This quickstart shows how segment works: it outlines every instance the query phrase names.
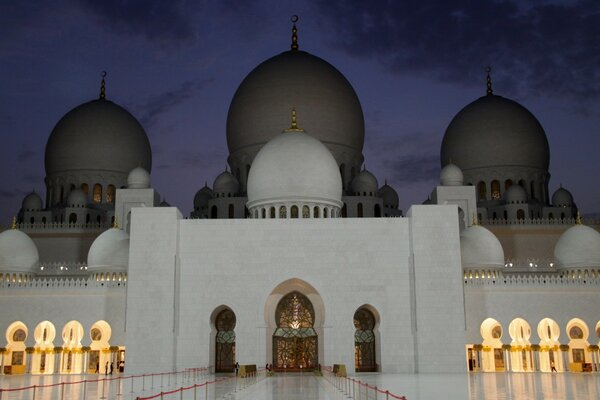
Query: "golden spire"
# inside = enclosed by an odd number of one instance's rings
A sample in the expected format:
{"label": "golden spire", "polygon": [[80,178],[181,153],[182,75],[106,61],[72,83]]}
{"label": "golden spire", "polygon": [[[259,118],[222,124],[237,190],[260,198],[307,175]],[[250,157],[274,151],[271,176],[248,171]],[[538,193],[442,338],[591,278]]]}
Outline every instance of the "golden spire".
{"label": "golden spire", "polygon": [[487,75],[486,79],[487,83],[487,88],[486,92],[487,96],[493,96],[492,81],[490,73],[492,70],[493,69],[489,66],[487,67],[486,68]]}
{"label": "golden spire", "polygon": [[576,223],[577,225],[581,225],[583,224],[583,220],[579,211],[577,211],[576,219]]}
{"label": "golden spire", "polygon": [[117,217],[115,216],[113,221],[113,225],[112,228],[115,229],[120,229],[118,224]]}
{"label": "golden spire", "polygon": [[284,130],[284,132],[304,132],[304,130],[298,127],[297,122],[296,112],[295,108],[292,109],[291,122],[291,127],[288,129]]}
{"label": "golden spire", "polygon": [[296,15],[292,15],[290,19],[293,24],[292,33],[292,39],[291,50],[294,51],[298,51],[299,49],[298,43],[296,23],[299,19],[300,18]]}
{"label": "golden spire", "polygon": [[17,218],[18,217],[14,216],[12,222],[12,224],[11,229],[16,230],[17,228]]}
{"label": "golden spire", "polygon": [[101,100],[105,100],[106,96],[105,89],[105,78],[107,74],[106,71],[102,71],[101,75],[102,77],[101,83],[101,87],[99,99]]}
{"label": "golden spire", "polygon": [[473,216],[472,225],[474,226],[478,226],[479,224],[477,216],[477,215],[474,211]]}

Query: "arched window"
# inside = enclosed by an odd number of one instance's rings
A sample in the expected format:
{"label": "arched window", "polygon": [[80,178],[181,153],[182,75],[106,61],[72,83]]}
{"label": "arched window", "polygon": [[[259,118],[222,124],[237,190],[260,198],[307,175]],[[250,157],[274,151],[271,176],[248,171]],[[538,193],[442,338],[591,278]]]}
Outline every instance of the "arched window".
{"label": "arched window", "polygon": [[102,187],[100,184],[96,184],[94,185],[93,194],[93,201],[96,203],[101,203],[102,201]]}
{"label": "arched window", "polygon": [[342,181],[343,190],[347,189],[346,188],[345,175],[345,165],[346,164],[342,163],[339,168],[340,169],[340,173]]}
{"label": "arched window", "polygon": [[491,182],[491,195],[492,199],[499,199],[501,195],[500,189],[500,185],[499,181],[495,180]]}
{"label": "arched window", "polygon": [[236,317],[232,310],[228,309],[225,309],[218,314],[215,320],[215,326],[217,331],[215,343],[216,347],[215,360],[215,368],[216,372],[233,372],[235,369],[235,333]]}
{"label": "arched window", "polygon": [[30,217],[30,224],[34,224],[35,220],[35,218],[34,217]]}
{"label": "arched window", "polygon": [[64,198],[64,188],[65,187],[61,186],[60,191],[60,202],[62,205]]}
{"label": "arched window", "polygon": [[504,220],[507,220],[508,219],[507,210],[504,210],[503,213]]}
{"label": "arched window", "polygon": [[325,207],[323,210],[323,218],[328,218],[328,209]]}
{"label": "arched window", "polygon": [[342,217],[347,217],[347,207],[346,203],[344,203],[342,209]]}
{"label": "arched window", "polygon": [[486,186],[485,182],[481,181],[482,182],[479,182],[477,186],[478,200],[485,200],[487,195],[486,192]]}
{"label": "arched window", "polygon": [[302,208],[302,218],[310,218],[310,210],[308,206],[306,205],[305,204]]}
{"label": "arched window", "polygon": [[270,207],[270,218],[274,219],[275,217],[276,219],[276,214],[275,207]]}
{"label": "arched window", "polygon": [[525,218],[525,213],[523,209],[519,209],[518,211],[517,209],[517,219],[522,220],[526,219]]}
{"label": "arched window", "polygon": [[511,179],[507,179],[506,181],[505,179],[505,191],[509,189],[513,184],[512,180]]}
{"label": "arched window", "polygon": [[376,204],[374,207],[374,216],[377,217],[381,217],[381,209],[379,204]]}
{"label": "arched window", "polygon": [[75,213],[71,213],[69,216],[69,223],[72,224],[76,223],[77,221],[77,215]]}
{"label": "arched window", "polygon": [[315,206],[313,209],[313,218],[320,218],[320,216],[319,207]]}
{"label": "arched window", "polygon": [[535,188],[534,181],[531,181],[530,184],[530,195],[531,199],[535,199]]}
{"label": "arched window", "polygon": [[358,203],[357,206],[357,217],[363,217],[363,205],[362,203]]}
{"label": "arched window", "polygon": [[355,368],[356,372],[376,372],[377,370],[374,327],[375,329],[375,318],[372,312],[363,307],[363,308],[358,309],[354,315],[354,325],[356,330],[354,335],[355,349]]}
{"label": "arched window", "polygon": [[290,210],[291,218],[298,218],[298,207],[295,205],[293,205]]}
{"label": "arched window", "polygon": [[232,219],[233,217],[234,219],[234,206],[233,204],[229,204],[228,209],[228,218]]}
{"label": "arched window", "polygon": [[309,299],[301,293],[294,291],[283,297],[277,305],[275,316],[277,327],[273,335],[273,364],[276,369],[297,370],[309,370],[318,367],[318,339],[317,334],[313,327],[315,318],[313,306]]}
{"label": "arched window", "polygon": [[283,219],[287,218],[287,210],[285,206],[281,206],[279,210],[279,218]]}
{"label": "arched window", "polygon": [[89,189],[88,184],[86,183],[82,183],[81,186],[82,191],[87,195],[88,195]]}
{"label": "arched window", "polygon": [[108,185],[106,198],[106,202],[110,204],[114,203],[116,190],[114,185]]}
{"label": "arched window", "polygon": [[267,218],[266,217],[266,209],[264,208],[262,208],[261,214],[263,219]]}
{"label": "arched window", "polygon": [[554,219],[553,213],[549,213],[549,217],[548,215],[549,219],[552,219],[550,220]]}
{"label": "arched window", "polygon": [[258,211],[259,210],[255,210],[254,213],[254,218],[257,219],[258,219],[258,214],[259,216]]}
{"label": "arched window", "polygon": [[218,206],[214,205],[211,208],[211,219],[217,219],[217,207]]}

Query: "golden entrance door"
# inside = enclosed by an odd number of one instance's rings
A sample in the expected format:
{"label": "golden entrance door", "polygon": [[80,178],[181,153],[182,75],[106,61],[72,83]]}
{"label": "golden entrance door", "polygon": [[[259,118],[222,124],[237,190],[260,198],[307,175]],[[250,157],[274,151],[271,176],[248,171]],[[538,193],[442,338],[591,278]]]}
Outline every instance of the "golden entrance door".
{"label": "golden entrance door", "polygon": [[274,337],[274,368],[279,369],[293,370],[312,369],[318,367],[317,335],[306,337]]}

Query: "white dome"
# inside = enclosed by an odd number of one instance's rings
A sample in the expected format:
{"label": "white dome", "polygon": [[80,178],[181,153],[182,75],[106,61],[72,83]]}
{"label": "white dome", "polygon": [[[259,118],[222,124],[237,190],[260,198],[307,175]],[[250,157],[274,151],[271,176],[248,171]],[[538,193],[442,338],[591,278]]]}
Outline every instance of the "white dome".
{"label": "white dome", "polygon": [[526,167],[547,172],[549,163],[549,146],[544,130],[533,114],[516,102],[496,95],[489,95],[480,98],[463,108],[453,119],[446,130],[441,147],[441,159],[442,165],[447,165],[451,161],[460,167],[465,175],[468,170],[483,168]]}
{"label": "white dome", "polygon": [[238,193],[239,189],[239,183],[236,177],[228,171],[224,171],[216,177],[213,186],[213,193],[222,197],[225,196],[234,196]]}
{"label": "white dome", "polygon": [[[126,175],[134,168],[139,165],[150,171],[152,158],[150,144],[144,130],[138,121],[126,110],[120,106],[108,100],[95,100],[83,104],[68,112],[55,126],[47,142],[45,156],[46,176],[83,171],[117,172]],[[115,182],[115,186],[123,186]]]}
{"label": "white dome", "polygon": [[67,207],[84,207],[87,205],[88,201],[87,196],[83,190],[78,188],[76,188],[71,191],[68,196],[67,201]]}
{"label": "white dome", "polygon": [[462,263],[463,268],[500,268],[504,267],[504,252],[501,244],[495,235],[487,229],[479,225],[474,225],[462,230],[460,236],[460,240]]}
{"label": "white dome", "polygon": [[450,163],[442,168],[440,175],[440,182],[442,186],[463,186],[464,180],[463,174],[461,169],[454,164]]}
{"label": "white dome", "polygon": [[89,251],[87,260],[88,270],[126,272],[128,267],[129,247],[129,235],[123,230],[116,228],[111,228],[99,235],[92,244]]}
{"label": "white dome", "polygon": [[378,195],[383,201],[384,206],[390,208],[398,208],[399,202],[399,197],[395,189],[390,186],[386,183],[378,190]]}
{"label": "white dome", "polygon": [[25,196],[25,197],[22,202],[22,211],[38,211],[42,209],[43,207],[43,203],[41,197],[34,191],[32,191],[32,192]]}
{"label": "white dome", "polygon": [[561,186],[560,188],[556,190],[552,196],[552,205],[556,207],[571,207],[573,204],[573,198],[572,194]]}
{"label": "white dome", "polygon": [[378,183],[376,177],[370,172],[365,169],[358,173],[352,181],[352,192],[356,195],[362,195],[375,196],[378,190]]}
{"label": "white dome", "polygon": [[507,204],[518,204],[527,203],[527,194],[525,190],[522,186],[517,184],[514,184],[508,188],[503,196],[504,202]]}
{"label": "white dome", "polygon": [[558,268],[596,268],[600,267],[600,233],[591,227],[579,224],[566,230],[559,238],[555,246],[554,253]]}
{"label": "white dome", "polygon": [[130,189],[145,189],[150,188],[151,182],[150,174],[144,167],[138,166],[130,171],[127,178],[127,187]]}
{"label": "white dome", "polygon": [[289,111],[294,107],[302,116],[304,129],[331,149],[339,164],[344,163],[346,159],[362,162],[362,152],[364,140],[364,117],[358,97],[348,80],[332,65],[320,58],[303,51],[286,51],[263,62],[247,75],[236,91],[229,108],[227,120],[227,141],[231,159],[230,165],[240,167],[252,164],[252,160],[263,145],[276,136],[289,122]]}
{"label": "white dome", "polygon": [[34,273],[37,267],[39,260],[39,255],[37,247],[31,238],[26,234],[16,229],[10,229],[0,233],[0,271],[4,272],[27,273]]}
{"label": "white dome", "polygon": [[206,185],[202,188],[195,194],[193,204],[194,204],[194,208],[195,210],[199,210],[204,207],[207,207],[208,205],[209,200],[212,199],[213,195],[213,190],[211,189],[205,184]]}
{"label": "white dome", "polygon": [[341,208],[342,186],[341,176],[336,162],[329,150],[317,139],[303,132],[296,131],[282,133],[271,140],[264,146],[257,155],[251,167],[248,179],[248,208],[280,202],[312,202]]}

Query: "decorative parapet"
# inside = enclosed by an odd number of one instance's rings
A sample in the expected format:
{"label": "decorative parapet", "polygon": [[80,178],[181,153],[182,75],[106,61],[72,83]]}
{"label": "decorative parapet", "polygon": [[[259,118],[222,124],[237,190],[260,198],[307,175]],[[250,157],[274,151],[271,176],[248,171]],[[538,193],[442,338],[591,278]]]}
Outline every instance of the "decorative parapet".
{"label": "decorative parapet", "polygon": [[87,265],[85,262],[66,262],[61,261],[57,262],[44,262],[40,264],[36,273],[39,276],[84,276],[88,276]]}
{"label": "decorative parapet", "polygon": [[[576,225],[576,218],[555,219],[551,219],[541,218],[539,219],[488,219],[480,222],[483,225],[549,225]],[[590,219],[585,221],[585,225],[599,225],[600,221]]]}
{"label": "decorative parapet", "polygon": [[505,273],[501,271],[493,270],[484,270],[470,269],[464,271],[464,285],[467,287],[506,287],[510,286],[565,287],[600,287],[600,269],[581,269],[564,271],[537,273]]}
{"label": "decorative parapet", "polygon": [[56,288],[66,289],[71,288],[77,289],[92,288],[125,288],[127,282],[127,278],[126,274],[115,274],[105,273],[87,277],[71,277],[67,278],[47,277],[37,277],[24,279],[23,277],[15,276],[17,274],[10,274],[0,275],[0,290],[21,289],[35,289],[44,290]]}
{"label": "decorative parapet", "polygon": [[42,223],[21,223],[17,224],[17,228],[25,232],[35,232],[42,231],[46,232],[51,231],[80,230],[92,230],[103,231],[112,227],[112,223],[108,222],[103,222],[99,223],[95,222],[85,223],[52,222]]}

